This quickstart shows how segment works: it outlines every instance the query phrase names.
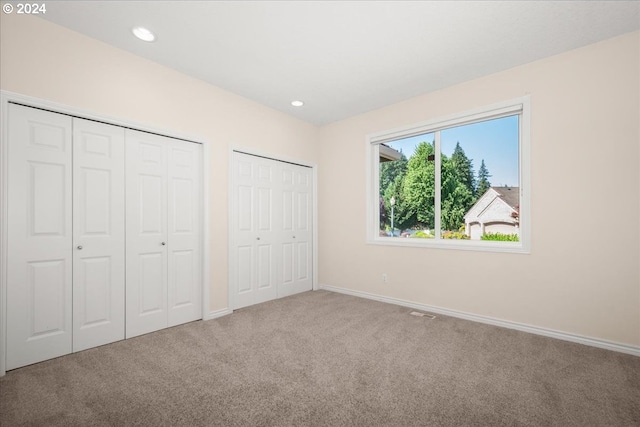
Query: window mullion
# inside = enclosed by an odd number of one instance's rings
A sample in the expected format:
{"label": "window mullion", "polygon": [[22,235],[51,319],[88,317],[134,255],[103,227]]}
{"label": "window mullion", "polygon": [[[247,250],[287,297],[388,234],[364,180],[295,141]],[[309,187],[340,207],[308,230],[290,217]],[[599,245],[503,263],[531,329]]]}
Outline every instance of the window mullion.
{"label": "window mullion", "polygon": [[437,240],[441,239],[441,164],[440,131],[435,131],[434,148],[435,159],[434,184],[434,215],[435,239]]}

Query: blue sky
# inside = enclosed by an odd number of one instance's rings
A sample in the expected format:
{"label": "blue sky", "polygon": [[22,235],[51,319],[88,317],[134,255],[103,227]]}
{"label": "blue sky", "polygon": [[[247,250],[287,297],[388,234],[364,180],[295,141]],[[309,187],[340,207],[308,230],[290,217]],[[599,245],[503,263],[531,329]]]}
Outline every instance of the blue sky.
{"label": "blue sky", "polygon": [[[441,150],[446,156],[450,157],[458,140],[467,157],[473,161],[474,171],[477,177],[477,172],[483,158],[491,176],[489,180],[492,186],[500,186],[504,185],[519,186],[518,157],[518,116],[516,115],[448,129],[441,131]],[[431,133],[385,143],[397,150],[401,150],[409,159],[419,142],[425,141],[432,142],[435,134]]]}

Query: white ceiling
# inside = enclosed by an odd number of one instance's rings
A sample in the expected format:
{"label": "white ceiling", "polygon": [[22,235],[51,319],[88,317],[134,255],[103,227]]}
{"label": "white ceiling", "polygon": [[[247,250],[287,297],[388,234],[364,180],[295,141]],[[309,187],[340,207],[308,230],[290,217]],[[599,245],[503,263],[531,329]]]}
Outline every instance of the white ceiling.
{"label": "white ceiling", "polygon": [[[482,1],[347,1],[337,2],[229,1],[219,2],[197,1],[47,1],[46,19],[312,123],[322,125],[442,88],[635,30],[640,29],[640,3],[617,1],[534,1],[530,2]],[[143,25],[157,34],[155,43],[140,42],[131,35],[131,27]],[[289,104],[294,99],[304,100],[305,105],[297,109]]]}

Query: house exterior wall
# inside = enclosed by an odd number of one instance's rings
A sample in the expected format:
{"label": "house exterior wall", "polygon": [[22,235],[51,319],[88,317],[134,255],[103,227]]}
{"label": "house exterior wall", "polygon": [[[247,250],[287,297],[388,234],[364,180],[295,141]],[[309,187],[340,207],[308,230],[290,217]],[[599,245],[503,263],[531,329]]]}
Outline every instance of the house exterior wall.
{"label": "house exterior wall", "polygon": [[470,224],[468,223],[466,227],[467,227],[466,234],[469,235],[471,240],[480,240],[482,235],[484,234],[484,232],[483,225],[479,223],[474,223]]}
{"label": "house exterior wall", "polygon": [[464,217],[478,217],[489,205],[498,195],[498,194],[493,188],[489,188],[472,207],[469,211]]}
{"label": "house exterior wall", "polygon": [[514,211],[503,199],[499,198],[498,192],[492,188],[487,190],[465,216],[465,233],[469,236],[471,240],[480,240],[483,234],[490,233],[515,234],[520,235],[518,225],[512,215]]}

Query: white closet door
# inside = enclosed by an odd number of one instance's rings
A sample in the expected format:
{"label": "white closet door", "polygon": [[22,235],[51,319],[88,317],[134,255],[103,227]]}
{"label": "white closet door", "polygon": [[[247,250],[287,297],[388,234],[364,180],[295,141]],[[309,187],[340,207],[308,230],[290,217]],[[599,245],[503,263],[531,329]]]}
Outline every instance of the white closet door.
{"label": "white closet door", "polygon": [[169,206],[168,217],[168,327],[202,318],[201,289],[202,252],[201,247],[201,229],[202,195],[201,191],[202,145],[174,139],[167,147],[169,152],[168,161],[168,202]]}
{"label": "white closet door", "polygon": [[126,337],[128,338],[161,329],[167,327],[167,178],[167,147],[172,139],[138,131],[126,130],[126,266]]}
{"label": "white closet door", "polygon": [[235,240],[231,255],[232,293],[232,304],[235,309],[277,298],[277,248],[280,236],[273,221],[282,216],[278,211],[282,209],[282,204],[273,200],[278,192],[278,163],[271,160],[245,154],[233,152],[233,163],[234,185],[232,197],[232,212],[231,225]]}
{"label": "white closet door", "polygon": [[9,181],[8,200],[7,331],[7,369],[12,369],[72,352],[72,171],[72,119],[67,116],[21,106],[10,104],[8,120],[9,141],[8,148],[8,177]]}
{"label": "white closet door", "polygon": [[73,302],[73,352],[124,339],[125,317],[125,213],[124,128],[80,119],[73,119]]}
{"label": "white closet door", "polygon": [[282,238],[278,287],[278,298],[301,292],[312,290],[312,229],[311,225],[312,211],[312,172],[311,168],[286,163],[282,163]]}

